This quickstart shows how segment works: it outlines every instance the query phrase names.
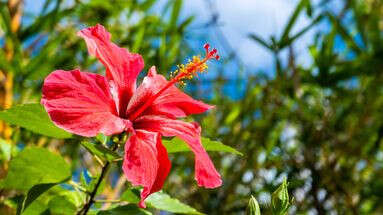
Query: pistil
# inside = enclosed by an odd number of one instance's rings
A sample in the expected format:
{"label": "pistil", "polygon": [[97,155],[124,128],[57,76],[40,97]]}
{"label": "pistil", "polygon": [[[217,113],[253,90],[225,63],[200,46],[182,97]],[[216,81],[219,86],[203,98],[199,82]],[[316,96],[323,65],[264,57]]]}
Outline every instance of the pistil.
{"label": "pistil", "polygon": [[219,60],[220,56],[217,53],[217,49],[210,50],[210,45],[205,43],[204,48],[206,53],[204,58],[201,60],[199,56],[195,56],[185,65],[179,65],[177,70],[171,73],[172,79],[162,88],[156,93],[149,98],[137,111],[132,114],[129,118],[132,121],[142,114],[155,100],[157,98],[166,90],[176,83],[183,83],[183,80],[187,79],[191,79],[198,73],[204,73],[208,67],[206,63],[208,60],[213,59]]}

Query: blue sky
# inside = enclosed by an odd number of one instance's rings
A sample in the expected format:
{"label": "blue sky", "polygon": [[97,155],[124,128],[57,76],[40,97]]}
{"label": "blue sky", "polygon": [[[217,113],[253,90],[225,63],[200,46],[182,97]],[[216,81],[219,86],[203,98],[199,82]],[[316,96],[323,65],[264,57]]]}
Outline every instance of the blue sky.
{"label": "blue sky", "polygon": [[[218,22],[221,30],[227,41],[242,61],[246,69],[242,71],[245,76],[261,71],[271,76],[274,74],[274,66],[272,54],[267,50],[252,40],[248,38],[249,33],[254,33],[263,38],[268,39],[272,36],[279,37],[290,16],[300,0],[210,0],[219,14]],[[217,47],[220,53],[220,55],[224,57],[228,55],[212,28],[203,27],[211,18],[211,10],[209,10],[209,0],[184,0],[181,12],[182,17],[194,15],[195,19],[189,29],[189,33],[197,52],[202,50],[202,44],[208,42]],[[319,30],[326,30],[327,25],[322,23],[301,37],[298,42],[294,43],[294,47],[298,64],[308,66],[312,63],[308,48],[314,37],[314,33]],[[222,72],[224,77],[234,78],[239,76],[239,69],[234,61],[224,65]],[[33,14],[40,11],[44,0],[25,0],[25,11]],[[310,18],[303,12],[292,30],[292,33],[297,32],[310,23]],[[240,96],[243,89],[239,89],[235,83],[231,83],[226,85],[223,90],[232,95]],[[204,75],[201,79],[214,79],[218,74],[215,66],[220,64],[213,64],[209,73]],[[169,0],[159,0],[153,10],[154,13],[160,13],[162,6]],[[282,59],[286,59],[287,54],[287,50],[281,53]],[[208,92],[211,91],[209,84],[202,87]],[[72,5],[74,0],[65,0],[65,4]],[[340,4],[334,4],[326,6],[337,8]],[[313,5],[320,1],[318,0],[312,0]]]}
{"label": "blue sky", "polygon": [[[230,0],[215,0],[216,9],[220,13],[219,18],[220,28],[230,44],[234,48],[246,66],[258,70],[269,70],[273,65],[273,59],[271,53],[247,37],[249,33],[254,33],[266,39],[273,35],[279,36],[298,2],[297,0],[238,0],[234,1]],[[210,18],[210,12],[205,0],[194,0],[192,1],[185,1],[183,11],[184,15],[195,15],[197,19],[197,23],[206,23]],[[308,53],[307,47],[312,41],[314,30],[305,34],[294,46],[298,55],[298,63],[309,64],[310,60]],[[300,16],[295,27],[293,29],[294,33],[310,23],[310,19],[305,14]],[[216,39],[212,33],[212,40]]]}
{"label": "blue sky", "polygon": [[[222,31],[230,44],[237,52],[240,57],[246,65],[256,69],[269,69],[272,65],[272,55],[266,50],[247,37],[248,33],[255,33],[264,38],[268,38],[272,35],[279,35],[287,21],[289,16],[294,9],[298,1],[296,0],[213,0],[219,14],[219,21]],[[207,1],[205,0],[184,0],[182,12],[183,16],[194,15],[196,19],[193,26],[198,26],[209,21],[211,15],[209,11]],[[308,32],[300,41],[300,43],[295,45],[298,53],[300,53],[299,61],[304,62],[309,61],[305,53],[307,45],[311,42],[312,36],[312,32]],[[26,0],[25,10],[33,13],[39,11],[42,5],[43,0]],[[302,16],[298,21],[295,31],[309,23],[308,17]],[[212,37],[208,38],[213,45],[216,39],[211,31]],[[202,30],[196,27],[197,32]],[[74,1],[70,0],[68,2],[70,4]],[[165,2],[162,0],[159,2]]]}
{"label": "blue sky", "polygon": [[[233,48],[237,50],[240,57],[247,66],[266,69],[272,65],[272,58],[270,53],[250,39],[246,36],[250,33],[255,33],[263,38],[268,38],[272,35],[279,35],[288,19],[296,4],[297,0],[273,0],[269,1],[263,0],[240,0],[234,1],[220,0],[215,2],[216,8],[220,15],[219,20],[221,30]],[[210,18],[208,6],[203,0],[197,0],[193,1],[185,1],[184,12],[188,14],[198,14],[198,21],[206,21]],[[297,26],[303,26],[309,22],[308,18],[304,17],[299,19]],[[308,43],[310,37],[306,35],[303,43]]]}
{"label": "blue sky", "polygon": [[[247,68],[246,73],[254,73],[258,71],[263,71],[269,74],[273,72],[273,59],[270,52],[247,37],[249,33],[254,33],[266,39],[273,35],[278,37],[281,33],[283,29],[299,0],[210,0],[216,7],[219,17],[218,21],[220,29],[230,45],[235,51]],[[223,56],[228,55],[225,51],[224,47],[220,46],[219,40],[212,29],[200,28],[211,19],[211,11],[208,6],[209,0],[184,0],[182,11],[182,16],[186,17],[191,15],[195,15],[195,20],[190,29],[190,34],[203,36],[208,42],[217,47]],[[295,52],[297,55],[297,63],[303,65],[310,65],[311,61],[308,49],[308,45],[312,43],[314,33],[318,30],[326,29],[326,25],[322,24],[307,33],[294,44]],[[43,0],[26,0],[25,9],[28,12],[35,13],[41,10]],[[302,13],[293,29],[293,33],[298,31],[310,23],[310,18]],[[154,12],[163,5],[168,0],[159,0]],[[233,76],[232,68],[225,72],[229,76]],[[73,4],[74,0],[66,0],[66,4]],[[328,6],[336,8],[340,6],[336,3]],[[312,3],[317,4],[320,0],[313,0]],[[286,51],[282,53],[282,57],[287,55]],[[201,40],[201,44],[205,42]]]}

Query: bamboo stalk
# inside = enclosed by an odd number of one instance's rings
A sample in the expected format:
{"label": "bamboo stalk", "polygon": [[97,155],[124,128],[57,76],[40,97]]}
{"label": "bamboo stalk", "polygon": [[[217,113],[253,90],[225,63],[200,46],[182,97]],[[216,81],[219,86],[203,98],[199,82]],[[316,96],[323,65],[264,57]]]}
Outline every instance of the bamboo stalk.
{"label": "bamboo stalk", "polygon": [[[3,109],[7,109],[11,107],[13,103],[13,87],[14,75],[12,71],[0,71],[3,75],[2,82],[2,94],[0,97],[2,99],[1,104]],[[19,30],[23,11],[23,0],[9,0],[7,4],[10,15],[10,20],[11,32],[15,34]],[[11,127],[10,127],[4,122],[0,122],[0,132],[5,140],[9,141],[11,137],[12,133]],[[7,42],[4,48],[7,59],[10,60],[13,58],[13,48]]]}

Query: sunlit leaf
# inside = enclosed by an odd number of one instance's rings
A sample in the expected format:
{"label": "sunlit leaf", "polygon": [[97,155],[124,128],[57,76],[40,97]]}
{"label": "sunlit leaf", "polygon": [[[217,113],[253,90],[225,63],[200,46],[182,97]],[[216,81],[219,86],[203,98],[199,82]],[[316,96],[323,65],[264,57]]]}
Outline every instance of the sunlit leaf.
{"label": "sunlit leaf", "polygon": [[28,208],[30,204],[34,201],[42,194],[54,186],[60,183],[59,181],[58,183],[54,183],[38,184],[32,187],[28,192],[24,200],[18,209],[17,214],[21,214],[24,210]]}
{"label": "sunlit leaf", "polygon": [[121,158],[117,153],[105,147],[104,145],[100,144],[95,144],[88,141],[81,141],[81,145],[83,145],[91,154],[95,155],[104,160],[113,161],[114,161]]}
{"label": "sunlit leaf", "polygon": [[37,133],[47,136],[57,138],[69,138],[73,136],[71,134],[55,126],[44,109],[40,104],[26,104],[22,105],[18,105],[6,110],[0,112],[0,119],[10,124],[19,126]]}
{"label": "sunlit leaf", "polygon": [[62,157],[51,152],[44,148],[30,147],[32,148],[26,148],[10,161],[8,173],[2,184],[2,187],[8,189],[27,190],[38,184],[56,183],[64,181],[70,178],[71,174],[70,167]]}
{"label": "sunlit leaf", "polygon": [[[202,144],[206,151],[213,151],[226,152],[242,156],[242,153],[238,151],[233,148],[223,144],[221,142],[217,141],[210,140],[209,138],[202,137],[201,140]],[[183,152],[191,151],[187,144],[182,140],[176,137],[171,140],[164,140],[162,141],[168,152],[168,153],[172,153]]]}
{"label": "sunlit leaf", "polygon": [[9,161],[11,157],[12,148],[12,144],[11,144],[7,142],[3,139],[0,138],[0,160],[2,160]]}
{"label": "sunlit leaf", "polygon": [[75,214],[77,209],[76,206],[65,197],[63,196],[55,196],[49,201],[48,205],[49,209],[52,214],[69,215]]}
{"label": "sunlit leaf", "polygon": [[251,196],[251,197],[248,204],[248,213],[246,214],[251,215],[261,215],[260,210],[260,209],[259,205],[257,201],[254,197],[255,196]]}
{"label": "sunlit leaf", "polygon": [[150,207],[156,208],[157,209],[166,211],[178,214],[195,214],[197,215],[202,214],[195,209],[181,202],[177,199],[171,197],[167,194],[160,192],[156,192],[158,193],[154,193],[147,198],[145,202]]}
{"label": "sunlit leaf", "polygon": [[120,199],[124,201],[126,201],[130,203],[138,203],[140,200],[140,193],[138,189],[135,189],[131,188],[133,189],[128,189],[123,192],[123,194],[122,194]]}
{"label": "sunlit leaf", "polygon": [[[202,214],[199,212],[195,209],[181,202],[177,199],[171,197],[167,194],[162,192],[157,192],[152,194],[145,200],[145,202],[149,208],[150,207],[160,210],[171,212],[177,214]],[[121,200],[136,204],[140,201],[140,192],[138,189],[132,188],[131,189],[127,189],[121,196]]]}
{"label": "sunlit leaf", "polygon": [[288,185],[286,178],[285,178],[280,186],[273,192],[272,197],[271,203],[273,214],[278,215],[282,215],[286,214],[288,210],[291,205],[289,196],[288,191],[287,189]]}

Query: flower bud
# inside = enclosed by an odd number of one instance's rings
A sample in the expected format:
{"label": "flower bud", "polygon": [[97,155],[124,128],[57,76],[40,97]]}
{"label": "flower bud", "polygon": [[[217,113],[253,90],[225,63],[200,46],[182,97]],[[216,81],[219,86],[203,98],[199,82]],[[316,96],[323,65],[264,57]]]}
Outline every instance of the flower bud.
{"label": "flower bud", "polygon": [[290,206],[290,201],[287,186],[288,188],[288,184],[285,177],[285,180],[284,178],[283,183],[276,189],[272,195],[272,203],[271,201],[272,210],[273,214],[278,215],[283,215],[287,214],[287,212]]}
{"label": "flower bud", "polygon": [[251,196],[249,202],[247,212],[248,215],[261,215],[260,210],[260,209],[259,205],[257,201],[254,197],[255,196]]}

